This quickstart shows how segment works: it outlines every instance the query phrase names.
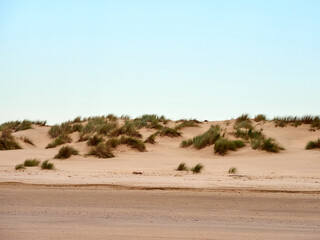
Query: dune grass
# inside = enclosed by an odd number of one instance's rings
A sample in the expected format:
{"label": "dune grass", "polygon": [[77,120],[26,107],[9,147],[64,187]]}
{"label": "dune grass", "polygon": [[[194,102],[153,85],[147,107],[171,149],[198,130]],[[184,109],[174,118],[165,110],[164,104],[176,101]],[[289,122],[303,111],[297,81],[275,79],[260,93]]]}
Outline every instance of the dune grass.
{"label": "dune grass", "polygon": [[50,143],[46,146],[46,149],[51,148],[53,148],[60,145],[67,143],[71,143],[72,141],[71,137],[65,134],[61,134],[63,135],[60,135]]}
{"label": "dune grass", "polygon": [[113,138],[109,138],[106,142],[106,145],[110,148],[114,149],[118,147],[121,143],[121,139],[116,137],[111,137]]}
{"label": "dune grass", "polygon": [[199,127],[198,122],[199,124],[199,121],[194,119],[192,120],[181,120],[182,122],[180,124],[176,125],[174,129],[176,130],[180,130],[187,127]]}
{"label": "dune grass", "polygon": [[93,135],[95,136],[89,137],[87,144],[89,146],[97,146],[99,143],[104,141],[103,137],[97,135]]}
{"label": "dune grass", "polygon": [[189,171],[189,169],[185,163],[180,163],[176,170],[179,171]]}
{"label": "dune grass", "polygon": [[305,115],[305,116],[300,117],[296,116],[292,116],[276,117],[273,120],[275,124],[276,127],[285,127],[288,125],[297,127],[303,124],[309,124],[311,125],[311,129],[316,130],[316,129],[320,129],[320,116]]}
{"label": "dune grass", "polygon": [[15,170],[21,170],[25,169],[25,168],[24,164],[18,164],[15,166]]}
{"label": "dune grass", "polygon": [[102,142],[100,142],[97,146],[92,148],[89,153],[89,155],[93,155],[99,158],[110,158],[114,157],[114,155],[111,150],[111,149],[106,143]]}
{"label": "dune grass", "polygon": [[255,116],[254,119],[255,122],[266,121],[266,115],[262,114],[259,114]]}
{"label": "dune grass", "polygon": [[130,146],[131,148],[139,150],[141,152],[142,152],[146,151],[146,148],[144,142],[138,139],[136,139],[132,137],[130,137],[122,136],[120,139],[120,143],[123,144]]}
{"label": "dune grass", "polygon": [[10,129],[3,129],[0,136],[0,151],[3,150],[8,150],[21,149],[20,145],[18,144],[12,135]]}
{"label": "dune grass", "polygon": [[39,166],[40,162],[40,160],[36,159],[26,159],[24,162],[24,166],[28,167],[32,167]]}
{"label": "dune grass", "polygon": [[29,144],[34,146],[35,145],[31,139],[27,137],[24,137],[22,138],[25,143]]}
{"label": "dune grass", "polygon": [[28,120],[24,120],[22,121],[14,121],[6,122],[0,125],[0,131],[7,129],[11,130],[15,132],[24,130],[31,129],[32,127],[32,121]]}
{"label": "dune grass", "polygon": [[61,135],[67,135],[71,133],[72,131],[72,125],[68,122],[64,122],[66,123],[57,124],[51,127],[48,133],[51,137],[56,138]]}
{"label": "dune grass", "polygon": [[237,169],[236,167],[230,167],[228,171],[229,174],[236,174],[238,170]]}
{"label": "dune grass", "polygon": [[134,123],[130,121],[126,121],[124,125],[120,127],[114,128],[111,132],[110,130],[109,136],[113,137],[117,137],[121,135],[127,135],[133,137],[141,138],[142,136],[138,131]]}
{"label": "dune grass", "polygon": [[161,130],[160,129],[158,134],[163,137],[164,136],[173,137],[171,138],[175,137],[179,137],[181,136],[181,132],[180,132],[175,129],[168,127],[163,127]]}
{"label": "dune grass", "polygon": [[148,136],[144,142],[147,143],[154,144],[157,142],[155,141],[157,134],[158,136],[159,132],[156,132]]}
{"label": "dune grass", "polygon": [[[166,124],[168,121],[164,116],[159,116],[155,114],[146,114],[134,119],[133,122],[138,129],[143,128],[143,127],[157,129],[159,130],[163,128],[163,126],[162,124]],[[159,123],[163,123],[161,124]]]}
{"label": "dune grass", "polygon": [[83,125],[79,123],[75,123],[77,124],[73,124],[72,127],[72,132],[79,132],[80,133],[83,128]]}
{"label": "dune grass", "polygon": [[199,163],[190,169],[193,173],[193,174],[197,174],[201,173],[202,169],[203,171],[204,166],[201,164]]}
{"label": "dune grass", "polygon": [[193,143],[193,139],[186,139],[188,140],[183,140],[180,145],[181,147],[185,148],[191,146]]}
{"label": "dune grass", "polygon": [[239,123],[245,121],[251,121],[249,115],[250,114],[243,114],[237,118],[236,119],[236,123]]}
{"label": "dune grass", "polygon": [[263,139],[260,146],[261,150],[266,150],[264,151],[278,153],[280,150],[284,150],[284,148],[277,143],[276,143],[274,139],[270,138],[266,138],[268,139]]}
{"label": "dune grass", "polygon": [[183,140],[180,145],[182,147],[187,147],[192,145],[197,149],[201,149],[207,146],[212,145],[220,138],[220,134],[221,130],[219,125],[212,125],[209,130],[202,134],[194,137],[194,138],[186,140]]}
{"label": "dune grass", "polygon": [[41,167],[41,169],[46,170],[54,170],[55,169],[54,164],[49,162],[49,160],[44,160],[46,161],[42,162]]}
{"label": "dune grass", "polygon": [[308,150],[313,149],[318,149],[316,148],[320,149],[320,138],[316,139],[318,140],[313,141],[309,141],[306,146],[305,148]]}
{"label": "dune grass", "polygon": [[77,150],[72,147],[68,146],[63,146],[59,151],[57,155],[55,155],[54,159],[66,159],[72,156],[73,155],[77,155],[80,153]]}
{"label": "dune grass", "polygon": [[245,144],[243,141],[239,140],[229,140],[225,138],[219,138],[215,143],[214,147],[214,151],[216,154],[223,155],[227,154],[227,153],[229,150],[236,151],[237,149],[245,146]]}

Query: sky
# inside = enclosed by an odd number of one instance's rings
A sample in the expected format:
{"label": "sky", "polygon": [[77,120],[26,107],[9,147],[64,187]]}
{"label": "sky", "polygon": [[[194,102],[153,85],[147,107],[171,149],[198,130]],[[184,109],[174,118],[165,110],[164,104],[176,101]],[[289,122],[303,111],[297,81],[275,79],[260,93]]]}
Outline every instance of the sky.
{"label": "sky", "polygon": [[46,120],[52,124],[83,116],[104,115],[110,113],[118,115],[127,114],[133,117],[148,113],[163,114],[170,119],[191,118],[214,120],[230,119],[247,112],[252,116],[262,113],[271,118],[276,116],[313,114],[319,116],[320,93],[320,1],[268,0],[254,1],[156,0],[152,1],[130,0],[105,1],[57,0],[48,1],[0,0],[0,123],[12,120],[34,119]]}

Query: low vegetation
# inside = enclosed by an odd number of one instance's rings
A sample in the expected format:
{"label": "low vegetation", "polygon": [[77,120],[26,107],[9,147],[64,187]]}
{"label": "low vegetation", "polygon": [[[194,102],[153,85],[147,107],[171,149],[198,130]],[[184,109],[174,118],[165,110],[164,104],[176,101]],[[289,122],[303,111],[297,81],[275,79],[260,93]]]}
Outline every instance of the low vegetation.
{"label": "low vegetation", "polygon": [[44,160],[46,161],[42,162],[41,167],[41,169],[48,170],[54,170],[55,169],[54,164],[49,162],[49,160]]}
{"label": "low vegetation", "polygon": [[136,138],[122,136],[120,139],[120,144],[124,144],[129,146],[134,149],[136,149],[141,152],[147,151],[146,150],[146,148],[144,142],[138,139],[134,139]]}
{"label": "low vegetation", "polygon": [[274,122],[276,127],[284,127],[288,126],[288,125],[297,127],[303,124],[309,124],[310,126],[310,130],[314,131],[320,129],[320,116],[319,116],[306,115],[301,117],[293,116],[277,117],[273,119]]}
{"label": "low vegetation", "polygon": [[21,149],[20,145],[18,144],[12,135],[10,129],[3,129],[0,136],[0,150],[8,150]]}
{"label": "low vegetation", "polygon": [[8,129],[15,132],[24,130],[33,128],[32,127],[32,121],[28,120],[25,120],[21,121],[14,121],[6,122],[0,125],[0,131],[2,131],[6,129]]}
{"label": "low vegetation", "polygon": [[266,121],[266,115],[262,114],[259,114],[255,116],[254,119],[255,122]]}
{"label": "low vegetation", "polygon": [[163,127],[159,132],[158,134],[161,136],[175,137],[179,137],[181,136],[181,132],[177,131],[178,130],[168,127]]}
{"label": "low vegetation", "polygon": [[27,137],[23,137],[22,140],[26,143],[34,146],[35,145],[31,139]]}
{"label": "low vegetation", "polygon": [[137,131],[136,126],[133,122],[127,121],[126,121],[124,125],[120,127],[114,128],[111,132],[110,130],[109,136],[113,137],[117,137],[121,135],[125,135],[133,137],[141,138],[143,136]]}
{"label": "low vegetation", "polygon": [[133,122],[138,129],[143,128],[143,127],[157,129],[159,130],[163,128],[163,124],[166,124],[169,120],[167,119],[163,116],[159,116],[155,114],[145,114],[140,117],[133,120]]}
{"label": "low vegetation", "polygon": [[180,130],[187,127],[199,127],[198,122],[199,124],[199,121],[195,119],[191,119],[193,120],[180,120],[181,122],[180,124],[176,125],[174,129],[176,130]]}
{"label": "low vegetation", "polygon": [[17,164],[15,167],[16,170],[21,170],[25,169],[25,168],[24,164]]}
{"label": "low vegetation", "polygon": [[239,140],[229,140],[225,138],[219,138],[215,143],[214,147],[214,151],[216,154],[223,155],[227,154],[227,153],[229,150],[236,151],[237,149],[245,146],[245,144],[243,141]]}
{"label": "low vegetation", "polygon": [[156,143],[155,139],[156,137],[159,133],[160,132],[156,132],[148,136],[144,142],[146,143],[155,144]]}
{"label": "low vegetation", "polygon": [[236,174],[238,170],[237,169],[236,167],[230,167],[228,171],[229,174]]}
{"label": "low vegetation", "polygon": [[313,141],[309,141],[306,146],[305,148],[308,150],[313,149],[318,149],[316,148],[320,149],[320,138],[316,139],[318,140]]}
{"label": "low vegetation", "polygon": [[28,159],[24,161],[24,166],[28,167],[32,167],[39,166],[40,162],[40,160],[36,159]]}
{"label": "low vegetation", "polygon": [[197,149],[201,149],[207,146],[212,145],[217,141],[220,137],[221,130],[219,125],[212,125],[209,130],[202,134],[197,136],[192,139],[182,141],[181,146],[182,147],[187,147],[192,145]]}
{"label": "low vegetation", "polygon": [[99,158],[110,158],[114,157],[114,155],[111,150],[111,149],[106,143],[102,142],[100,142],[97,146],[92,148],[89,153],[89,155],[93,155],[98,157]]}
{"label": "low vegetation", "polygon": [[88,139],[87,145],[88,144],[90,146],[97,146],[99,143],[104,141],[103,137],[96,135],[93,136]]}
{"label": "low vegetation", "polygon": [[179,171],[189,171],[189,169],[185,163],[180,163],[176,170]]}
{"label": "low vegetation", "polygon": [[72,141],[71,137],[65,134],[61,134],[63,135],[60,135],[45,147],[48,149],[49,148],[53,148],[60,145],[67,143],[71,143]]}
{"label": "low vegetation", "polygon": [[77,155],[80,153],[77,150],[72,147],[68,146],[65,146],[61,148],[60,149],[58,153],[54,158],[57,159],[66,159],[72,156],[73,155]]}
{"label": "low vegetation", "polygon": [[203,170],[204,166],[203,165],[199,163],[199,164],[196,165],[190,169],[193,173],[194,174],[202,173],[200,172]]}

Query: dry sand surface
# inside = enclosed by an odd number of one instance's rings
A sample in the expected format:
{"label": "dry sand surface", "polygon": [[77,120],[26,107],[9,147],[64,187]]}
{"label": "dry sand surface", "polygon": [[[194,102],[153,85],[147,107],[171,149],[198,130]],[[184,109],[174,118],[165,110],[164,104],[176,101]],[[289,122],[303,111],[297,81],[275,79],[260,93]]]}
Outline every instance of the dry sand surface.
{"label": "dry sand surface", "polygon": [[[19,140],[22,150],[0,151],[0,239],[150,239],[314,239],[320,239],[320,150],[305,150],[306,142],[320,138],[320,131],[310,132],[308,124],[296,127],[275,128],[273,122],[253,123],[257,129],[263,129],[264,134],[277,140],[286,149],[278,153],[269,153],[264,151],[251,149],[250,144],[234,152],[230,152],[225,156],[215,155],[212,146],[199,150],[192,148],[181,148],[180,144],[182,140],[191,138],[208,130],[212,124],[219,124],[226,129],[232,140],[233,121],[201,123],[199,127],[182,128],[182,136],[177,138],[157,137],[155,145],[146,144],[147,152],[139,152],[121,145],[115,152],[116,158],[102,159],[84,155],[90,150],[85,142],[78,142],[79,133],[71,134],[73,141],[68,144],[79,150],[80,155],[64,160],[53,159],[59,148],[45,149],[46,145],[53,140],[48,134],[49,126],[35,126],[31,129],[13,133],[15,138],[28,137],[34,142],[36,146],[29,145]],[[48,159],[55,164],[56,170],[45,170],[35,167],[20,171],[15,170],[15,166],[28,158],[37,158],[42,161]],[[183,161],[190,167],[198,163],[204,164],[204,172],[194,175],[190,172],[179,172],[174,170]],[[140,129],[144,139],[156,131],[151,129]],[[238,174],[228,174],[229,167],[237,167]],[[132,172],[142,172],[138,176]],[[174,126],[173,121],[168,124]]]}
{"label": "dry sand surface", "polygon": [[265,193],[241,191],[232,191],[158,190],[129,190],[101,187],[51,187],[10,184],[1,184],[0,201],[0,239],[5,240],[48,239],[160,239],[237,239],[242,240],[261,239],[305,239],[319,239],[320,233],[320,194],[284,193]]}

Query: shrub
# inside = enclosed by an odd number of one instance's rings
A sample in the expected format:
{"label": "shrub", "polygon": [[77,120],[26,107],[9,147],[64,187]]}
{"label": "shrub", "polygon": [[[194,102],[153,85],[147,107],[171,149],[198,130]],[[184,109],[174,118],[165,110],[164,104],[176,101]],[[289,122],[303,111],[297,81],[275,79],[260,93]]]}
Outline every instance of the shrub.
{"label": "shrub", "polygon": [[40,160],[36,159],[27,159],[26,161],[25,159],[24,166],[29,167],[39,166],[40,162]]}
{"label": "shrub", "polygon": [[49,162],[49,160],[45,160],[41,165],[41,169],[53,170],[54,168],[54,164]]}
{"label": "shrub", "polygon": [[197,174],[201,172],[203,168],[204,168],[202,164],[198,163],[200,164],[198,164],[191,168],[191,171],[194,173],[192,174]]}
{"label": "shrub", "polygon": [[0,150],[8,150],[21,149],[20,145],[16,142],[14,138],[11,134],[11,130],[9,129],[3,129],[0,138]]}
{"label": "shrub", "polygon": [[191,146],[193,144],[193,140],[191,139],[187,139],[189,140],[183,140],[180,145],[181,147],[185,148]]}
{"label": "shrub", "polygon": [[139,150],[141,152],[147,151],[146,150],[145,144],[141,141],[141,140],[130,137],[124,137],[123,135],[120,139],[120,143],[123,144],[125,144],[131,147],[132,148]]}
{"label": "shrub", "polygon": [[68,146],[65,146],[61,148],[60,149],[58,153],[54,158],[59,159],[66,159],[72,156],[73,155],[77,155],[79,154],[77,150],[72,147]]}
{"label": "shrub", "polygon": [[237,172],[237,168],[233,167],[230,167],[228,173],[231,174],[236,174]]}
{"label": "shrub", "polygon": [[181,136],[181,133],[175,129],[173,129],[169,127],[165,127],[163,128],[159,131],[159,135],[162,136],[174,137],[178,137]]}
{"label": "shrub", "polygon": [[102,142],[95,147],[90,150],[89,155],[94,155],[98,157],[99,158],[110,158],[114,157],[114,155],[111,150],[109,146],[106,144]]}
{"label": "shrub", "polygon": [[186,165],[185,163],[180,163],[176,170],[179,171],[189,171],[189,169]]}
{"label": "shrub", "polygon": [[[220,137],[220,126],[218,125],[212,125],[209,130],[202,134],[197,136],[192,139],[193,144],[196,149],[201,149],[207,146],[214,144]],[[191,141],[187,140],[187,144],[190,144],[190,142]]]}
{"label": "shrub", "polygon": [[49,148],[53,148],[59,145],[61,145],[67,143],[71,143],[72,141],[71,137],[67,135],[63,134],[59,136],[46,146],[47,150]]}
{"label": "shrub", "polygon": [[235,151],[239,148],[244,147],[245,145],[243,141],[237,140],[232,141],[224,138],[220,138],[215,142],[214,151],[217,154],[224,155],[230,150]]}
{"label": "shrub", "polygon": [[103,137],[95,135],[94,136],[89,138],[87,144],[90,146],[97,146],[101,141],[102,143],[104,139],[103,138]]}
{"label": "shrub", "polygon": [[275,142],[275,140],[271,138],[268,138],[263,140],[261,145],[261,149],[266,151],[268,152],[272,152],[276,153],[280,151],[280,150],[284,150],[284,148],[279,145],[279,144]]}
{"label": "shrub", "polygon": [[266,115],[262,114],[259,114],[255,116],[254,120],[255,122],[266,121]]}
{"label": "shrub", "polygon": [[157,133],[154,133],[147,137],[147,139],[143,142],[147,143],[154,144],[156,143],[155,139],[156,137],[159,133],[160,132],[155,132]]}
{"label": "shrub", "polygon": [[306,144],[306,149],[310,150],[311,149],[320,148],[320,138],[316,139],[318,140],[313,141],[309,141],[307,145]]}
{"label": "shrub", "polygon": [[25,168],[24,164],[17,164],[15,167],[16,170],[20,170],[25,169]]}
{"label": "shrub", "polygon": [[175,130],[180,130],[187,127],[198,127],[200,126],[196,123],[200,122],[196,120],[181,120],[183,121],[179,124],[175,126]]}

